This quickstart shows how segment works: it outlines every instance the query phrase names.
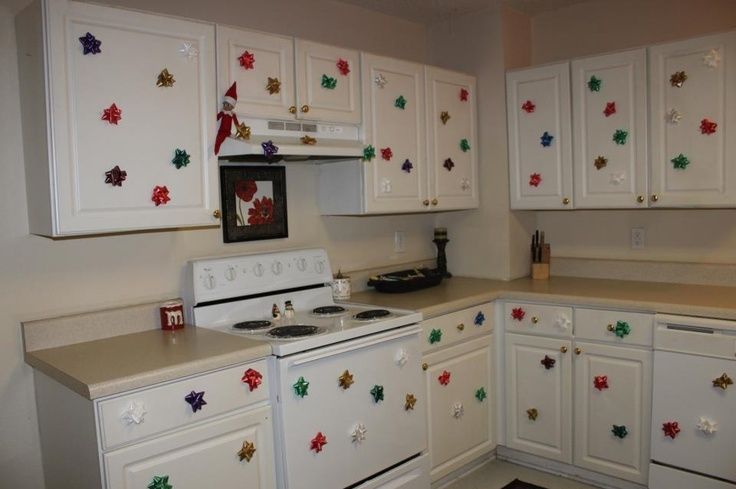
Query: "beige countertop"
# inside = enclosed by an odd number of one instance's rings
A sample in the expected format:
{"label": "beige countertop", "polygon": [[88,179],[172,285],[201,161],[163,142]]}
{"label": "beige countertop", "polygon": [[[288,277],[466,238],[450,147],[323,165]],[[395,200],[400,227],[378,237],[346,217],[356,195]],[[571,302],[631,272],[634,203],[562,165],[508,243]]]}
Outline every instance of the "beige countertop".
{"label": "beige countertop", "polygon": [[170,332],[157,329],[29,352],[24,353],[27,363],[88,399],[94,399],[191,375],[268,356],[271,352],[270,346],[266,343],[207,329],[188,326],[181,330]]}
{"label": "beige countertop", "polygon": [[711,286],[565,277],[552,277],[548,280],[535,280],[524,278],[507,282],[503,281],[458,277],[453,277],[442,282],[439,286],[415,292],[400,294],[379,293],[373,290],[354,293],[349,301],[354,302],[417,310],[421,311],[426,319],[497,299],[506,299],[522,301],[536,301],[602,307],[736,320],[736,287]]}

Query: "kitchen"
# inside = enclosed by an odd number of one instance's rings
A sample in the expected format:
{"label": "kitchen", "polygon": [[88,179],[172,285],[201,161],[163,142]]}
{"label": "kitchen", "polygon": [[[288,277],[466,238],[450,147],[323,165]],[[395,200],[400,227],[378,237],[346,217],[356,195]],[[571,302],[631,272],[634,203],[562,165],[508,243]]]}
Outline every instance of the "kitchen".
{"label": "kitchen", "polygon": [[[183,265],[193,257],[321,246],[327,249],[333,269],[356,270],[403,267],[435,257],[431,239],[433,227],[444,226],[449,230],[448,262],[454,275],[509,279],[528,275],[528,234],[535,228],[545,229],[563,273],[635,279],[647,279],[651,274],[683,281],[733,285],[736,235],[732,228],[729,210],[669,210],[542,212],[509,212],[505,119],[504,69],[730,30],[735,26],[732,2],[588,2],[530,16],[506,8],[456,17],[430,26],[336,2],[301,2],[219,3],[206,5],[173,3],[115,2],[117,6],[137,8],[288,35],[466,71],[478,77],[478,113],[481,195],[481,208],[458,213],[368,217],[321,217],[317,205],[317,171],[313,165],[288,165],[287,174],[290,222],[289,239],[224,246],[219,229],[133,234],[53,241],[28,234],[15,44],[13,13],[26,4],[20,1],[2,9],[2,55],[5,67],[2,86],[2,142],[6,163],[2,168],[4,211],[2,240],[3,268],[3,381],[2,438],[17,441],[0,452],[0,468],[5,484],[15,487],[43,487],[31,370],[22,360],[20,321],[177,297],[184,283]],[[647,228],[646,248],[634,251],[629,246],[630,227]],[[395,230],[405,231],[405,253],[393,253]]]}

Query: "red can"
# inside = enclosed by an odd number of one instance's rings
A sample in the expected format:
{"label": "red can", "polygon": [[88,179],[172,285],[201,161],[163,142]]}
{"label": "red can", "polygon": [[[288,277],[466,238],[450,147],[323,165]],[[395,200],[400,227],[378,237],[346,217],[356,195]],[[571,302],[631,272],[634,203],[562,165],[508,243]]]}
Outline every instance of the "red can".
{"label": "red can", "polygon": [[183,302],[180,300],[174,300],[163,303],[160,307],[160,321],[162,330],[175,330],[184,328],[185,323],[184,321]]}

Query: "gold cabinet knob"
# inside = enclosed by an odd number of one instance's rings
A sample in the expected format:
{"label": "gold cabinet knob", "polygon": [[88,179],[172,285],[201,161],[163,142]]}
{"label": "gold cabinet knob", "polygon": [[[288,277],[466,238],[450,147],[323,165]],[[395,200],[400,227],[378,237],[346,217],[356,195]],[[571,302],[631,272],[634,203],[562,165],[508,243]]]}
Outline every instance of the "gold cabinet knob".
{"label": "gold cabinet knob", "polygon": [[219,209],[212,212],[214,213],[212,214],[215,219],[220,219],[221,217],[221,212]]}
{"label": "gold cabinet knob", "polygon": [[644,201],[645,200],[643,195],[638,195],[636,199],[637,203],[643,203]]}
{"label": "gold cabinet knob", "polygon": [[431,204],[434,206],[438,205],[438,199],[434,198],[436,199],[432,199]]}
{"label": "gold cabinet knob", "polygon": [[650,198],[650,199],[652,202],[656,202],[660,199],[659,198],[657,194],[652,194]]}
{"label": "gold cabinet knob", "polygon": [[428,366],[429,367],[427,363],[422,363],[422,370],[424,371],[428,370]]}
{"label": "gold cabinet knob", "polygon": [[566,197],[565,196],[562,200],[562,204],[565,205],[569,205],[570,201],[570,199]]}
{"label": "gold cabinet knob", "polygon": [[459,331],[463,331],[465,327],[464,324],[465,323],[461,323],[457,325],[457,330]]}
{"label": "gold cabinet knob", "polygon": [[430,202],[428,199],[425,199],[422,203],[425,207],[428,206],[429,206]]}
{"label": "gold cabinet knob", "polygon": [[615,329],[613,325],[614,324],[608,324],[606,328],[608,332],[613,332]]}
{"label": "gold cabinet knob", "polygon": [[568,350],[569,349],[565,346],[561,346],[560,349],[560,350],[562,353],[566,353]]}
{"label": "gold cabinet knob", "polygon": [[580,355],[582,353],[582,349],[580,347],[576,347],[574,350],[574,351],[576,355]]}
{"label": "gold cabinet knob", "polygon": [[531,321],[533,324],[537,324],[539,322],[539,318],[537,316],[533,316],[531,319]]}
{"label": "gold cabinet knob", "polygon": [[303,105],[301,108],[301,112],[304,113],[308,113],[310,109],[308,105]]}
{"label": "gold cabinet knob", "polygon": [[296,114],[297,110],[296,106],[293,106],[293,105],[289,107],[288,111],[292,114]]}

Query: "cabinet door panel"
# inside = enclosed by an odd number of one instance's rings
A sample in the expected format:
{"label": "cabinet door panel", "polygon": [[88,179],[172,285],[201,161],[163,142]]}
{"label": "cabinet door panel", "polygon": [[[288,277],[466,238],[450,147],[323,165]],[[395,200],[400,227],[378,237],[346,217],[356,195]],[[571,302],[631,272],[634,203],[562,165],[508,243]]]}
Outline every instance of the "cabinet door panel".
{"label": "cabinet door panel", "polygon": [[[424,97],[424,69],[422,65],[363,53],[362,58],[364,136],[366,144],[372,144],[376,149],[376,157],[364,166],[366,173],[365,186],[366,212],[406,212],[423,210],[422,202],[426,197],[427,168],[425,140]],[[395,106],[395,101],[400,96],[407,100],[403,110]],[[408,173],[402,166],[407,159],[414,165]],[[384,86],[374,82],[381,75],[386,81]],[[392,154],[385,159],[382,151],[389,149]]]}
{"label": "cabinet door panel", "polygon": [[[242,487],[270,489],[274,487],[272,429],[270,406],[200,425],[105,454],[103,460],[109,489],[134,489],[148,487],[154,477],[168,476],[168,483],[177,489],[199,489],[205,487]],[[238,454],[245,442],[252,443],[255,450],[250,460],[241,460]]]}
{"label": "cabinet door panel", "polygon": [[[360,79],[360,67],[359,52],[297,39],[295,43],[296,59],[296,74],[298,118],[309,120],[332,122],[340,122],[357,124],[361,122]],[[339,60],[347,61],[350,72],[343,76],[337,65]],[[333,89],[322,85],[323,76],[336,80]],[[301,110],[304,105],[308,106],[308,113]]]}
{"label": "cabinet door panel", "polygon": [[[645,483],[648,476],[650,411],[651,407],[651,352],[605,345],[576,342],[582,353],[576,357],[574,390],[575,394],[575,465],[636,482]],[[619,437],[614,434],[614,425],[618,427]],[[627,432],[620,431],[623,426]]]}
{"label": "cabinet door panel", "polygon": [[[575,201],[576,208],[646,207],[647,139],[646,116],[646,49],[625,52],[572,61],[573,122],[575,138],[574,155]],[[628,134],[624,140],[614,141],[615,131],[624,131]],[[589,81],[601,80],[597,90],[589,88]]]}
{"label": "cabinet door panel", "polygon": [[509,141],[510,185],[511,209],[559,209],[572,207],[572,173],[569,63],[562,63],[507,73],[507,110]]}
{"label": "cabinet door panel", "polygon": [[[479,206],[477,150],[480,143],[477,139],[476,120],[476,101],[477,95],[474,77],[433,67],[426,67],[428,138],[428,160],[430,164],[430,186],[431,210],[474,208]],[[443,112],[447,112],[449,118],[443,124],[441,117]],[[462,140],[467,140],[468,146],[463,151]],[[445,161],[452,160],[452,165]]]}
{"label": "cabinet door panel", "polygon": [[[49,7],[51,106],[55,159],[57,234],[69,234],[190,225],[214,224],[213,211],[217,206],[217,164],[209,139],[214,133],[215,96],[214,29],[211,25],[73,2],[53,2]],[[84,55],[79,39],[89,32],[101,42],[101,53]],[[106,173],[116,166],[128,173],[121,187],[106,183]],[[171,201],[157,207],[151,199],[154,186],[167,186]],[[113,104],[122,111],[120,120],[115,124],[102,120],[103,111]],[[179,169],[171,162],[177,149],[185,150],[191,160]],[[157,87],[157,79],[164,68],[175,78],[172,87]],[[187,42],[199,53],[190,57],[181,52]]]}
{"label": "cabinet door panel", "polygon": [[[429,396],[429,438],[431,462],[431,478],[435,481],[472,460],[485,451],[490,450],[491,436],[490,398],[477,399],[476,391],[482,387],[487,396],[491,394],[491,353],[490,336],[472,341],[444,351],[428,355],[424,361],[430,366],[426,372],[426,379]],[[445,372],[449,374],[446,385],[442,384],[440,379]]]}
{"label": "cabinet door panel", "polygon": [[[652,150],[651,171],[651,192],[658,196],[655,206],[736,206],[736,174],[732,165],[736,152],[736,142],[732,129],[736,124],[736,32],[649,47],[649,67],[651,103],[650,110]],[[717,126],[715,133],[702,134],[701,124],[704,119],[715,122]],[[678,87],[670,78],[682,71],[687,78]],[[673,162],[681,153],[689,163],[682,159],[677,164]],[[677,114],[681,117],[677,123],[672,117]]]}
{"label": "cabinet door panel", "polygon": [[[294,79],[294,42],[292,38],[220,26],[217,25],[218,81],[218,96],[222,97],[233,82],[237,82],[238,101],[236,111],[240,118],[255,117],[294,119],[294,115],[289,113],[289,107],[294,105],[295,94]],[[267,88],[268,78],[278,78],[281,84],[279,92],[271,94]],[[247,52],[253,56],[252,69],[242,66],[239,58]]]}
{"label": "cabinet door panel", "polygon": [[[511,334],[505,334],[506,349],[507,443],[509,447],[529,453],[568,463],[572,463],[571,408],[571,341]],[[546,357],[554,361],[554,365],[548,369],[541,363]],[[562,348],[567,349],[566,353],[561,352]]]}

